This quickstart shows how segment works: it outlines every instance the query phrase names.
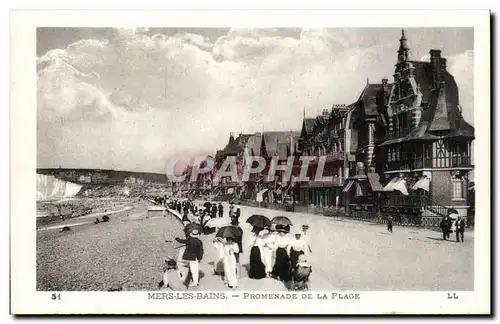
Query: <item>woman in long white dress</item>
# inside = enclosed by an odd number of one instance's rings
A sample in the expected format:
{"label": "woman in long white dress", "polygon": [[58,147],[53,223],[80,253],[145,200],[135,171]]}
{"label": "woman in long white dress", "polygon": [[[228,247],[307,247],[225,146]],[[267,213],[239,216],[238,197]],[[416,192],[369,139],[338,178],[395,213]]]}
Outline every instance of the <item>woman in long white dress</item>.
{"label": "woman in long white dress", "polygon": [[268,231],[268,233],[264,234],[262,240],[263,240],[262,257],[263,262],[265,266],[265,269],[267,276],[270,276],[272,271],[273,265],[274,254],[276,246],[275,245],[277,233],[272,226]]}
{"label": "woman in long white dress", "polygon": [[224,247],[224,269],[225,277],[227,281],[227,285],[231,288],[238,288],[238,279],[236,271],[237,264],[236,259],[236,254],[239,253],[239,250],[237,242],[231,238],[227,238]]}
{"label": "woman in long white dress", "polygon": [[225,240],[222,238],[215,238],[213,242],[214,246],[216,250],[216,256],[214,261],[214,274],[219,275],[224,275],[224,281],[227,285],[227,281],[224,274],[224,259],[225,253],[224,248]]}

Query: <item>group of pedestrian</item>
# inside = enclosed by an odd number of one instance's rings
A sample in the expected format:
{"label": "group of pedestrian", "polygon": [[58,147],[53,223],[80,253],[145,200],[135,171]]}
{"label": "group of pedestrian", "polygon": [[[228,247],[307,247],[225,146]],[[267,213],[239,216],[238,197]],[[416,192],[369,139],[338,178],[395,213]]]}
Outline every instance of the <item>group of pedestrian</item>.
{"label": "group of pedestrian", "polygon": [[251,247],[248,274],[251,279],[262,279],[267,277],[271,277],[283,281],[287,287],[291,287],[297,273],[297,269],[300,261],[302,267],[307,264],[306,255],[312,252],[308,234],[308,225],[303,225],[301,231],[290,234],[290,225],[275,225],[265,229],[263,228],[254,226],[252,230],[252,234],[249,239],[249,246]]}
{"label": "group of pedestrian", "polygon": [[[213,243],[217,256],[213,266],[214,274],[221,275],[224,285],[233,289],[237,288],[241,272],[240,256],[245,245],[249,248],[248,276],[252,279],[261,279],[269,277],[282,281],[289,289],[293,289],[294,282],[300,281],[307,282],[312,269],[307,261],[307,255],[312,252],[308,232],[309,227],[306,223],[298,230],[291,233],[291,226],[275,224],[263,227],[255,226],[243,245],[243,231],[239,225],[241,210],[230,203],[228,210],[230,222],[230,227],[236,228],[237,232],[231,235],[214,238]],[[211,219],[224,216],[224,208],[221,203],[217,204],[208,202],[199,208],[189,200],[181,201],[170,200],[167,204],[170,208],[183,211],[185,216],[184,221],[185,226],[190,223],[198,223],[201,227],[201,232],[195,229],[186,234],[186,238],[175,238],[176,241],[184,245],[180,250],[177,261],[170,258],[165,261],[164,277],[159,286],[177,290],[181,290],[171,286],[194,287],[199,286],[199,262],[203,259],[204,247],[199,235],[204,234],[203,225],[207,223],[202,219],[207,217]]]}
{"label": "group of pedestrian", "polygon": [[[465,219],[461,217],[453,210],[449,210],[447,215],[441,220],[440,225],[443,237],[443,240],[448,240],[453,232],[452,228],[454,225],[454,230],[456,234],[456,242],[464,242],[464,236],[466,224]],[[452,218],[456,215],[456,219]]]}

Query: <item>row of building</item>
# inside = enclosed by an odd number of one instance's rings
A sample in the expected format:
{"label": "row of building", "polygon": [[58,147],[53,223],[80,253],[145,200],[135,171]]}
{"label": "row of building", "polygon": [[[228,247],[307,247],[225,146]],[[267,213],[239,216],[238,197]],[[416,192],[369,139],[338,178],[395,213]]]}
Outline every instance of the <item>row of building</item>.
{"label": "row of building", "polygon": [[[258,175],[252,175],[248,181],[231,182],[228,178],[222,178],[220,182],[214,183],[212,174],[201,175],[198,182],[191,185],[191,189],[210,191],[219,195],[231,195],[243,199],[338,208],[345,208],[346,212],[421,214],[443,216],[448,208],[455,208],[462,215],[467,215],[473,197],[469,197],[469,176],[473,168],[471,146],[474,136],[474,128],[462,118],[457,85],[454,78],[448,71],[440,50],[430,50],[430,61],[417,61],[409,59],[409,49],[405,35],[402,30],[392,83],[387,78],[375,83],[367,82],[356,101],[348,105],[334,105],[318,116],[311,118],[304,116],[300,130],[230,135],[227,145],[213,156],[218,168],[226,157],[235,156],[241,173],[246,156],[260,156],[269,161],[274,157],[285,163],[289,155],[294,157],[294,175],[300,170],[300,156],[327,156],[324,175],[333,177],[333,181],[326,183],[317,181],[281,183],[278,172],[278,180],[272,183],[263,181],[268,169]],[[317,162],[311,162],[308,175],[313,179]]]}

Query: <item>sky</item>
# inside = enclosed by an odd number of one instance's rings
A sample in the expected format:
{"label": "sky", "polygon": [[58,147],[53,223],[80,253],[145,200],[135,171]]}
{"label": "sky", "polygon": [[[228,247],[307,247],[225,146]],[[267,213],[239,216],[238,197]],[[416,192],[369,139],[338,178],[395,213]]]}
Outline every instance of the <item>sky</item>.
{"label": "sky", "polygon": [[[151,172],[163,172],[170,157],[181,155],[213,154],[227,143],[230,134],[283,130],[300,130],[303,114],[311,118],[335,104],[349,104],[357,100],[367,81],[377,83],[384,77],[392,81],[401,30],[396,28],[343,28],[321,29],[283,28],[252,29],[208,28],[37,28],[37,167],[96,168]],[[466,120],[473,125],[473,28],[411,28],[405,30],[412,60],[428,60],[430,48],[440,49],[459,87],[460,102]]]}

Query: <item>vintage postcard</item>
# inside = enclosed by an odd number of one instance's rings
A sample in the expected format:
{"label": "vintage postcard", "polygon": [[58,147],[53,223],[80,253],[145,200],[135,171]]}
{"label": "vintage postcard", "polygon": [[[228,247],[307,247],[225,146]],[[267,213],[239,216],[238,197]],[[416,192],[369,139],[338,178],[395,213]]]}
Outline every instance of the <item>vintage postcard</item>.
{"label": "vintage postcard", "polygon": [[11,313],[22,314],[490,314],[490,275],[490,17],[488,11],[428,11],[11,11]]}

